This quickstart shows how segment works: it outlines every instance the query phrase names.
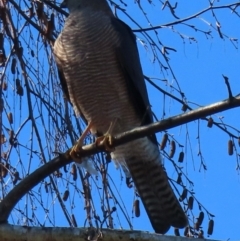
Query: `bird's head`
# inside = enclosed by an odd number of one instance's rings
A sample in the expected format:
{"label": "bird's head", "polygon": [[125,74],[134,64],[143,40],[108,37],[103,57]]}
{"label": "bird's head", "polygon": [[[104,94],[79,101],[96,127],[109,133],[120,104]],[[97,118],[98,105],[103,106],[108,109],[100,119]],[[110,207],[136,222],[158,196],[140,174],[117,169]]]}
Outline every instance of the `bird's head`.
{"label": "bird's head", "polygon": [[77,9],[91,8],[98,11],[103,11],[109,14],[112,14],[112,12],[106,0],[63,0],[63,1],[60,6],[62,8],[68,8],[69,12],[73,11]]}

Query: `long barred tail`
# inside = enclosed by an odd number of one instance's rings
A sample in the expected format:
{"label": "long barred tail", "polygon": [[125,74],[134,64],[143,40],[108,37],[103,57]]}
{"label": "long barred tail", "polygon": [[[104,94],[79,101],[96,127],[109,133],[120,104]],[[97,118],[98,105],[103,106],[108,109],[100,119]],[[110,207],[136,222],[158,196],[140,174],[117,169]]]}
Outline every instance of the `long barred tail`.
{"label": "long barred tail", "polygon": [[162,166],[158,147],[147,138],[143,138],[132,142],[121,147],[121,151],[131,149],[125,156],[125,160],[134,182],[137,189],[138,193],[141,198],[155,232],[163,234],[167,232],[171,226],[178,228],[183,228],[187,225],[188,221],[186,216],[168,181],[167,175]]}

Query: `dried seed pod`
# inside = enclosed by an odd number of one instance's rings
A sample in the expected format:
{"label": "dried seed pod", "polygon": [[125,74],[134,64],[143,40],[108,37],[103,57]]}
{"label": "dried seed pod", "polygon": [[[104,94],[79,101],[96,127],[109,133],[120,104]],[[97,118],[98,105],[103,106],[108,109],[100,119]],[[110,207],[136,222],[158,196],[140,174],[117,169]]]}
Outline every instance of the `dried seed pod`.
{"label": "dried seed pod", "polygon": [[75,226],[73,227],[77,227],[77,224],[74,214],[71,215],[73,225]]}
{"label": "dried seed pod", "polygon": [[0,64],[1,66],[5,66],[6,59],[5,52],[4,50],[1,51],[0,49]]}
{"label": "dried seed pod", "polygon": [[160,146],[160,150],[163,150],[165,147],[168,139],[168,135],[166,132],[163,136]]}
{"label": "dried seed pod", "polygon": [[66,190],[63,195],[63,199],[62,197],[63,201],[67,201],[67,200],[69,196],[69,190]]}
{"label": "dried seed pod", "polygon": [[17,88],[16,93],[21,96],[23,96],[24,93],[23,88],[20,84],[18,87],[17,85]]}
{"label": "dried seed pod", "polygon": [[184,236],[187,237],[189,236],[189,227],[185,227],[184,232]]}
{"label": "dried seed pod", "polygon": [[177,183],[180,184],[182,183],[182,177],[181,179],[182,173],[180,173],[178,174]]}
{"label": "dried seed pod", "polygon": [[175,154],[176,146],[175,142],[173,139],[170,144],[171,146],[169,157],[172,158],[173,158],[174,154]]}
{"label": "dried seed pod", "polygon": [[32,49],[30,52],[32,57],[35,57],[34,51]]}
{"label": "dried seed pod", "polygon": [[18,79],[16,79],[16,87],[20,86],[21,84],[20,85],[20,80]]}
{"label": "dried seed pod", "polygon": [[13,175],[14,177],[13,181],[13,185],[15,185],[20,178],[19,177],[19,172],[16,171]]}
{"label": "dried seed pod", "polygon": [[174,232],[175,236],[180,236],[179,229],[178,228],[174,228]]}
{"label": "dried seed pod", "polygon": [[44,187],[47,194],[48,192],[48,185],[50,185],[46,182],[44,182]]}
{"label": "dried seed pod", "polygon": [[208,235],[212,235],[214,226],[214,220],[211,219],[208,224],[208,229],[207,233]]}
{"label": "dried seed pod", "polygon": [[11,112],[9,113],[8,114],[8,119],[10,124],[13,124],[13,117]]}
{"label": "dried seed pod", "polygon": [[4,81],[2,85],[2,90],[6,91],[8,86],[6,81]]}
{"label": "dried seed pod", "polygon": [[180,152],[178,160],[178,162],[182,163],[184,159],[184,152]]}
{"label": "dried seed pod", "polygon": [[187,197],[187,193],[188,193],[187,189],[184,188],[182,193],[180,197],[179,198],[180,203],[181,202]]}
{"label": "dried seed pod", "polygon": [[2,134],[1,137],[1,144],[7,143],[6,142],[7,140],[4,134]]}
{"label": "dried seed pod", "polygon": [[73,164],[71,170],[71,172],[70,172],[73,176],[73,180],[76,181],[77,179],[77,169],[75,164]]}
{"label": "dried seed pod", "polygon": [[12,146],[14,143],[14,134],[13,130],[10,130],[9,133],[9,142]]}
{"label": "dried seed pod", "polygon": [[211,116],[208,120],[207,128],[208,126],[210,129],[213,125],[213,120]]}
{"label": "dried seed pod", "polygon": [[238,144],[240,148],[240,137],[238,137]]}
{"label": "dried seed pod", "polygon": [[181,110],[185,112],[188,108],[189,107],[185,104],[184,103],[181,109]]}
{"label": "dried seed pod", "polygon": [[198,221],[194,223],[194,229],[198,231],[200,227],[200,225]]}
{"label": "dried seed pod", "polygon": [[0,33],[0,49],[2,50],[4,46],[4,37],[3,33]]}
{"label": "dried seed pod", "polygon": [[0,50],[0,65],[3,66],[5,65],[6,59],[5,50],[3,49],[4,50]]}
{"label": "dried seed pod", "polygon": [[12,74],[15,74],[16,72],[16,68],[17,62],[16,58],[14,58],[12,59],[11,70]]}
{"label": "dried seed pod", "polygon": [[188,200],[188,207],[191,211],[193,208],[194,199],[191,195]]}
{"label": "dried seed pod", "polygon": [[111,211],[112,213],[116,211],[117,209],[115,206],[111,208],[113,209]]}
{"label": "dried seed pod", "polygon": [[48,36],[52,36],[53,30],[54,32],[55,26],[54,20],[55,18],[53,13],[52,13],[49,21],[47,21],[46,31],[46,35]]}
{"label": "dried seed pod", "polygon": [[0,99],[0,112],[3,112],[4,106],[4,101],[1,97]]}
{"label": "dried seed pod", "polygon": [[197,222],[199,223],[199,227],[202,223],[204,218],[204,212],[201,211],[199,214],[199,215]]}
{"label": "dried seed pod", "polygon": [[4,166],[2,163],[1,166],[1,177],[4,178],[7,176],[9,167],[9,164],[5,163]]}
{"label": "dried seed pod", "polygon": [[228,143],[228,153],[229,155],[233,155],[233,144],[232,140],[229,140]]}
{"label": "dried seed pod", "polygon": [[137,198],[134,202],[134,209],[135,217],[139,217],[140,215],[140,203],[138,199]]}

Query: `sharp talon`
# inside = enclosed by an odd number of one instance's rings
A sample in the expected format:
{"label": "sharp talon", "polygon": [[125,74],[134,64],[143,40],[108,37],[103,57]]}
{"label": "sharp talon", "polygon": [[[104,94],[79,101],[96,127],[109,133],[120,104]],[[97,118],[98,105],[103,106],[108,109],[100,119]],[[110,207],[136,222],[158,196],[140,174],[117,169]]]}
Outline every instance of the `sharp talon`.
{"label": "sharp talon", "polygon": [[111,146],[113,142],[113,137],[111,135],[107,134],[108,135],[105,135],[101,137],[97,138],[96,142],[98,146],[98,144],[99,144],[103,145],[106,151],[108,152],[112,152],[116,149],[113,147],[111,147]]}
{"label": "sharp talon", "polygon": [[82,163],[82,159],[79,154],[81,150],[81,146],[78,145],[78,142],[77,144],[73,146],[69,154],[70,154],[70,155],[73,160],[74,161],[78,163]]}

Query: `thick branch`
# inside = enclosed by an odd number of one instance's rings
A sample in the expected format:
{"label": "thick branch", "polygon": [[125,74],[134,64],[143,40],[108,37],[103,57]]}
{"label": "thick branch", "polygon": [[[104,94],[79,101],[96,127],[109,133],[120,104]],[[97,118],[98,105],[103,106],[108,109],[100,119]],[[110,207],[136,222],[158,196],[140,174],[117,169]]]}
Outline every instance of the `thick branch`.
{"label": "thick branch", "polygon": [[157,241],[172,241],[176,240],[181,241],[194,241],[197,239],[181,237],[168,236],[140,231],[118,230],[102,229],[100,234],[96,229],[82,228],[64,228],[56,227],[52,228],[28,227],[15,226],[4,224],[0,225],[0,240],[11,241],[13,240],[18,241],[32,240],[45,241],[45,240],[52,241],[63,241],[69,240],[73,241],[100,240],[108,241],[112,240],[117,241],[130,241],[134,240],[143,241],[148,241],[152,240]]}
{"label": "thick branch", "polygon": [[[198,119],[204,118],[207,116],[233,108],[240,107],[240,96],[223,101],[193,110],[183,114],[179,115],[154,123],[150,125],[136,128],[118,135],[113,138],[113,142],[112,147],[115,147],[133,140],[139,138],[158,132],[172,128],[180,125],[185,124]],[[35,171],[24,179],[12,190],[8,194],[0,203],[0,223],[6,222],[12,210],[19,200],[36,185],[42,180],[58,169],[71,162],[72,161],[68,151],[64,154],[62,154],[58,157],[50,161]],[[97,145],[94,143],[89,145],[83,146],[81,154],[80,152],[81,157],[84,157],[95,154],[99,152],[104,151],[104,145]]]}

